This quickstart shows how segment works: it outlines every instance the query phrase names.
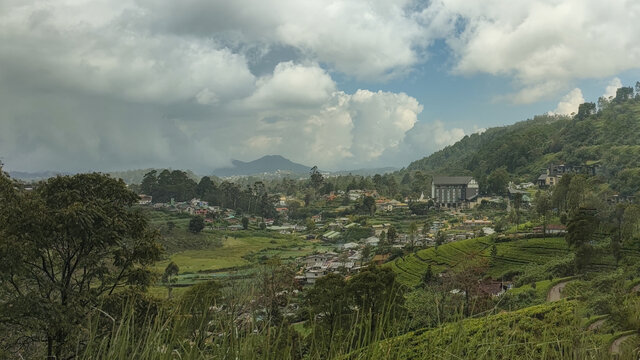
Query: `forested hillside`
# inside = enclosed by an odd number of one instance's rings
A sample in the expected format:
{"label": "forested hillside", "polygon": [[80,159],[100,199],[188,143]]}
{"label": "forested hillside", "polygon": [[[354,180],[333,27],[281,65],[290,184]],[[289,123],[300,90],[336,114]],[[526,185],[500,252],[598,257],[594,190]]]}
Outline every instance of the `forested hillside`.
{"label": "forested hillside", "polygon": [[609,183],[612,189],[624,195],[631,195],[637,193],[640,180],[640,97],[637,93],[634,98],[632,87],[619,88],[616,97],[609,99],[599,98],[597,108],[595,103],[582,104],[578,113],[571,117],[567,116],[544,115],[509,126],[488,129],[485,133],[466,136],[457,143],[409,165],[405,171],[414,171],[419,170],[428,174],[473,175],[479,180],[481,187],[486,186],[488,176],[493,172],[503,168],[517,180],[534,181],[543,169],[552,164],[563,164],[571,165],[600,164],[599,174]]}

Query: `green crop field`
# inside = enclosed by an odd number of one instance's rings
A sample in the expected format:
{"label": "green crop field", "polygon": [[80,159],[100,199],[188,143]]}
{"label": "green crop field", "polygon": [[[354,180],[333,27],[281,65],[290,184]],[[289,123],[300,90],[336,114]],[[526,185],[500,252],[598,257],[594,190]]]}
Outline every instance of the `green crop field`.
{"label": "green crop field", "polygon": [[[187,250],[170,255],[169,259],[157,263],[155,267],[159,270],[163,270],[171,260],[179,266],[181,273],[191,273],[216,270],[251,265],[251,262],[244,257],[246,256],[267,249],[284,248],[289,249],[292,247],[296,249],[303,247],[311,251],[310,244],[293,237],[284,239],[280,238],[260,237],[244,237],[240,238],[228,237],[222,241],[222,247],[207,249]],[[276,250],[270,254],[277,255]]]}
{"label": "green crop field", "polygon": [[421,250],[414,254],[411,254],[395,260],[388,265],[397,273],[399,281],[406,285],[413,286],[419,283],[429,264],[434,272],[438,272],[454,266],[460,261],[465,260],[469,255],[479,254],[492,244],[489,238],[483,237],[481,238],[469,239],[440,245],[438,249],[432,248]]}
{"label": "green crop field", "polygon": [[[497,253],[496,258],[491,260],[489,273],[492,277],[496,278],[508,272],[521,269],[523,265],[532,264],[542,264],[547,262],[553,258],[564,256],[569,252],[567,245],[564,238],[533,238],[501,243],[496,243]],[[489,247],[482,252],[483,256],[490,258],[491,247]]]}
{"label": "green crop field", "polygon": [[[470,256],[475,255],[490,258],[491,247],[493,243],[489,237],[476,238],[458,241],[441,245],[438,249],[432,248],[422,250],[410,255],[395,260],[388,265],[396,272],[400,281],[405,285],[414,286],[419,283],[428,266],[431,265],[434,272],[442,271],[448,268],[455,267],[460,261],[464,261]],[[568,251],[564,238],[533,238],[500,243],[496,244],[498,256],[490,262],[489,276],[498,277],[507,272],[520,269],[525,265],[533,263],[540,264],[545,262],[552,258],[566,255]]]}
{"label": "green crop field", "polygon": [[539,305],[512,312],[508,312],[477,319],[468,319],[429,330],[417,331],[383,341],[353,354],[347,358],[354,359],[383,358],[388,359],[514,359],[518,358],[537,359],[576,358],[600,358],[607,353],[607,345],[611,335],[604,336],[583,332],[581,325],[581,319],[575,314],[577,303],[568,301]]}

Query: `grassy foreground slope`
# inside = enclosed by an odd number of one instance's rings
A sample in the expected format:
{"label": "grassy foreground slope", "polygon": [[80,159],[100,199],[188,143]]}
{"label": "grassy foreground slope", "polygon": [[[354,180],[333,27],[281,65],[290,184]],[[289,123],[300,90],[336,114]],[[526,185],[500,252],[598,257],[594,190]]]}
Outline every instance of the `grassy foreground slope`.
{"label": "grassy foreground slope", "polygon": [[348,359],[599,359],[608,358],[608,346],[613,338],[611,334],[599,335],[586,332],[576,311],[577,304],[569,300],[526,308],[518,311],[499,314],[477,319],[468,319],[444,325],[436,329],[413,332],[383,341],[350,355]]}

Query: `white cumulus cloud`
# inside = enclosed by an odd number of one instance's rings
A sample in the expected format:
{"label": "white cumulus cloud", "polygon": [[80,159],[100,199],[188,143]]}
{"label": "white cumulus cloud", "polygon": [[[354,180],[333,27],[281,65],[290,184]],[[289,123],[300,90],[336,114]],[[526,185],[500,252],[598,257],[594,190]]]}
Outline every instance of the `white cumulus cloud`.
{"label": "white cumulus cloud", "polygon": [[510,98],[517,103],[528,103],[552,97],[575,79],[608,77],[629,69],[637,69],[640,63],[640,43],[636,40],[640,31],[640,2],[629,0],[615,0],[604,2],[596,0],[573,0],[561,1],[549,0],[527,1],[493,0],[485,1],[435,0],[420,15],[425,23],[438,24],[437,30],[445,38],[455,55],[454,72],[462,74],[486,73],[511,77],[520,90]]}
{"label": "white cumulus cloud", "polygon": [[575,88],[565,95],[558,104],[555,110],[549,112],[550,114],[567,115],[577,112],[579,105],[585,102],[581,89]]}
{"label": "white cumulus cloud", "polygon": [[611,97],[615,97],[617,89],[623,86],[620,79],[616,77],[615,76],[608,84],[605,89],[605,91],[603,95],[602,95],[605,99],[609,99]]}

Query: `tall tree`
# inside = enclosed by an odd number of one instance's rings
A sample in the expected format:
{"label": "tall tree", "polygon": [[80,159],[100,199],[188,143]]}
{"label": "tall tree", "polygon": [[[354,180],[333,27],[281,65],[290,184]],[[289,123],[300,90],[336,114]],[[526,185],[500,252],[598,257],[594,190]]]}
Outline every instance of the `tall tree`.
{"label": "tall tree", "polygon": [[[35,191],[24,192],[17,189],[9,178],[0,173],[0,276],[0,323],[11,324],[12,332],[32,341],[45,341],[47,356],[58,359],[67,358],[75,349],[88,315],[104,297],[123,287],[148,285],[151,278],[150,265],[159,258],[160,248],[156,241],[158,234],[151,230],[144,215],[132,207],[137,201],[137,195],[129,190],[123,182],[101,174],[84,174],[52,178],[40,184]],[[6,335],[1,342],[16,340]]]}
{"label": "tall tree", "polygon": [[418,230],[418,226],[416,222],[414,221],[415,222],[411,222],[408,229],[409,234],[410,244],[411,249],[413,249],[415,247],[415,243],[416,235]]}
{"label": "tall tree", "polygon": [[175,281],[175,277],[177,276],[179,272],[179,266],[172,261],[166,267],[162,277],[162,282],[167,286],[168,294],[168,298],[170,299],[172,295],[173,285]]}
{"label": "tall tree", "polygon": [[548,192],[539,190],[536,194],[534,200],[535,209],[537,214],[542,217],[543,223],[543,238],[546,238],[546,232],[549,214],[551,210],[551,198]]}
{"label": "tall tree", "polygon": [[397,233],[396,228],[392,225],[388,227],[387,234],[387,238],[389,242],[389,243],[393,244],[397,238]]}
{"label": "tall tree", "polygon": [[375,215],[376,207],[375,199],[374,198],[370,196],[366,196],[363,200],[362,205],[363,210],[367,212],[370,216],[374,216]]}
{"label": "tall tree", "polygon": [[487,180],[488,184],[488,188],[489,192],[499,195],[503,195],[506,191],[509,180],[509,174],[506,169],[503,167],[493,171],[489,176]]}
{"label": "tall tree", "polygon": [[599,225],[599,221],[593,212],[593,210],[587,209],[580,209],[568,220],[567,231],[565,238],[567,244],[575,251],[576,267],[579,271],[584,270],[585,266],[589,263],[592,252],[592,242]]}
{"label": "tall tree", "polygon": [[318,166],[313,166],[310,171],[310,181],[311,185],[315,190],[319,190],[323,183],[324,179],[323,175],[320,172],[317,167]]}

